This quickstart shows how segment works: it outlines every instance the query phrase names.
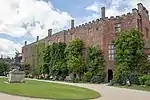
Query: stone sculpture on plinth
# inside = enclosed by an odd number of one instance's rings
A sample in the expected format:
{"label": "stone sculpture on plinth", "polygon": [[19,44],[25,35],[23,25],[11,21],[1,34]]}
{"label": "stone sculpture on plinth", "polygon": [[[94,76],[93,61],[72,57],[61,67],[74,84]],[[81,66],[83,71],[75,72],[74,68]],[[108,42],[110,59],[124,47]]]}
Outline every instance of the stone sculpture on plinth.
{"label": "stone sculpture on plinth", "polygon": [[22,57],[18,51],[16,50],[17,51],[15,57],[14,63],[12,64],[16,67],[11,71],[10,70],[9,75],[8,82],[11,83],[20,83],[25,82],[24,77],[25,79],[25,71],[24,73],[23,69],[21,65],[21,61]]}

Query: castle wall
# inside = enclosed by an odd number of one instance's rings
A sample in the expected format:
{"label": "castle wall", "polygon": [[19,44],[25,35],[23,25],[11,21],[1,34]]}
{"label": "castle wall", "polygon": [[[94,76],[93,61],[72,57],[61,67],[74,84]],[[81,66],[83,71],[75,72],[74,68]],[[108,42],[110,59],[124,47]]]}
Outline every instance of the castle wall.
{"label": "castle wall", "polygon": [[[78,26],[74,26],[74,22],[72,19],[71,23],[71,27],[70,29],[61,31],[52,35],[52,31],[51,28],[48,32],[48,36],[49,37],[45,38],[45,43],[47,43],[51,44],[55,42],[64,42],[68,44],[70,40],[77,38],[78,38],[82,39],[84,43],[83,58],[85,58],[85,51],[87,46],[96,45],[103,50],[104,54],[104,59],[105,57],[107,69],[113,69],[114,71],[114,65],[115,61],[109,59],[109,44],[112,44],[115,39],[116,39],[118,31],[124,31],[128,30],[132,28],[137,28],[143,34],[144,38],[145,41],[148,42],[150,41],[150,34],[149,36],[150,25],[148,13],[149,13],[147,9],[141,4],[138,4],[138,9],[134,8],[131,13],[124,14],[120,16],[113,16],[109,18],[105,17],[105,11],[104,7],[102,12],[103,14],[102,18],[98,19],[92,21]],[[25,59],[32,58],[32,53],[30,48],[32,47],[31,45],[27,45],[22,48],[23,50],[23,54]],[[26,48],[28,48],[27,52],[26,49]],[[121,28],[116,28],[119,27]]]}

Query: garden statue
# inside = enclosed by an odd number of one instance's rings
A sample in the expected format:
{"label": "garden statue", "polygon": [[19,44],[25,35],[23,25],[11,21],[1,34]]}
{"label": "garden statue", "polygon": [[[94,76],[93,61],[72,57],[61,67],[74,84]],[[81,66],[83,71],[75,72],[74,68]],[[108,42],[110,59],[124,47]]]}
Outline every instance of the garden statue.
{"label": "garden statue", "polygon": [[24,82],[25,75],[25,71],[24,73],[22,66],[21,68],[21,61],[22,57],[20,53],[16,50],[17,51],[15,57],[14,64],[13,62],[14,69],[13,70],[9,72],[9,77],[8,81],[11,83],[20,83]]}
{"label": "garden statue", "polygon": [[14,65],[15,65],[17,69],[22,71],[23,70],[21,66],[21,62],[22,58],[21,53],[20,53],[16,50],[15,60],[14,61]]}

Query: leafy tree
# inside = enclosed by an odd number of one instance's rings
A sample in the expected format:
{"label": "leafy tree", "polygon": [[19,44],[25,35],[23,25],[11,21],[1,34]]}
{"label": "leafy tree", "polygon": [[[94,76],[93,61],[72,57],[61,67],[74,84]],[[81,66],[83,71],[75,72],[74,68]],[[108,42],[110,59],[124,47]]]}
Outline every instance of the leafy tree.
{"label": "leafy tree", "polygon": [[37,68],[36,68],[38,72],[38,73],[42,73],[42,67],[44,66],[44,62],[43,58],[45,50],[45,45],[47,44],[38,42],[37,45],[37,56],[36,60],[37,64]]}
{"label": "leafy tree", "polygon": [[32,75],[37,75],[41,74],[41,69],[43,65],[44,67],[43,58],[43,53],[45,49],[45,43],[39,41],[33,45],[31,49],[32,58],[31,61],[33,63],[30,64],[31,68],[30,69],[30,73],[34,74]]}
{"label": "leafy tree", "polygon": [[41,69],[42,73],[46,74],[50,74],[50,69],[49,69],[51,57],[51,50],[52,48],[51,47],[53,46],[49,45],[45,48],[45,50],[43,55],[43,59],[44,63],[43,67],[41,67]]}
{"label": "leafy tree", "polygon": [[134,72],[136,73],[143,74],[143,72],[147,64],[147,58],[145,54],[144,53],[144,41],[141,33],[138,31],[134,29],[131,29],[133,30],[118,33],[117,39],[115,41],[115,58],[116,62],[115,73],[114,77],[117,82],[121,82],[122,84],[123,80],[125,80],[129,78],[130,77],[128,77],[130,73],[134,73]]}
{"label": "leafy tree", "polygon": [[98,48],[94,46],[89,46],[86,51],[86,69],[87,71],[92,73],[92,76],[99,76],[103,79],[101,80],[104,81],[105,75],[105,62],[102,51]]}
{"label": "leafy tree", "polygon": [[44,66],[45,72],[50,72],[48,73],[55,76],[62,76],[59,74],[63,74],[61,73],[65,74],[63,73],[64,71],[66,75],[67,74],[67,70],[63,69],[65,67],[66,63],[65,58],[66,56],[64,52],[65,50],[66,44],[64,43],[58,42],[60,43],[54,43],[51,45],[47,46],[45,51],[44,54],[43,61],[44,59]]}
{"label": "leafy tree", "polygon": [[77,74],[75,75],[80,75],[80,73],[83,73],[84,69],[84,67],[82,57],[82,52],[83,44],[82,40],[78,39],[72,39],[74,40],[70,41],[66,48],[65,52],[67,55],[66,59],[67,57],[67,65],[70,73]]}
{"label": "leafy tree", "polygon": [[5,73],[9,71],[9,67],[8,63],[4,62],[6,61],[0,60],[0,74],[2,75],[7,74]]}
{"label": "leafy tree", "polygon": [[68,71],[67,66],[65,62],[63,61],[60,61],[56,62],[57,63],[53,66],[52,70],[52,73],[54,76],[61,77],[64,79],[66,75],[67,77]]}

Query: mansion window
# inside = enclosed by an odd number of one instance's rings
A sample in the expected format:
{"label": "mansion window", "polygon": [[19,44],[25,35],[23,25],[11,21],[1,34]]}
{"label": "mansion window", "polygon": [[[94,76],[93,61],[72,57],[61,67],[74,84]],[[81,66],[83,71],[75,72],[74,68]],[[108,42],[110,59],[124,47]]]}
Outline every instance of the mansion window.
{"label": "mansion window", "polygon": [[150,55],[148,55],[148,60],[150,63]]}
{"label": "mansion window", "polygon": [[57,40],[57,42],[62,42],[60,40],[60,36]]}
{"label": "mansion window", "polygon": [[75,39],[76,38],[75,34],[72,34],[72,39]]}
{"label": "mansion window", "polygon": [[145,31],[146,29],[146,38],[148,38],[149,30],[146,26]]}
{"label": "mansion window", "polygon": [[109,60],[114,61],[114,56],[115,52],[114,48],[114,44],[112,43],[113,44],[109,44],[108,47],[108,56]]}
{"label": "mansion window", "polygon": [[120,23],[116,23],[115,26],[115,32],[120,32],[121,30],[121,24]]}

